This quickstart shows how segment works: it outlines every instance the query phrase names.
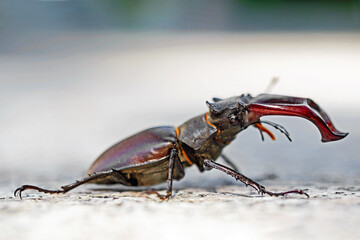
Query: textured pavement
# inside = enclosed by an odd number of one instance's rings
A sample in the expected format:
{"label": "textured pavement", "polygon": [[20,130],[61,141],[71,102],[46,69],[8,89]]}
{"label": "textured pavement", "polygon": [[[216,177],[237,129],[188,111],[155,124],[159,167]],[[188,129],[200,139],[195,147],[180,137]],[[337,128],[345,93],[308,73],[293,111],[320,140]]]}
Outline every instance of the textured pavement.
{"label": "textured pavement", "polygon": [[[297,186],[309,189],[310,198],[295,195],[277,198],[257,195],[254,191],[242,186],[233,185],[210,188],[188,188],[176,190],[173,198],[166,202],[162,202],[156,196],[140,191],[123,191],[109,190],[91,191],[84,189],[63,195],[41,195],[34,193],[24,194],[23,200],[6,197],[0,199],[0,225],[1,239],[120,239],[177,239],[196,238],[217,239],[221,238],[276,239],[360,239],[360,190],[359,185],[346,186],[329,184],[320,184],[307,186]],[[293,187],[293,185],[270,185],[269,189],[283,191]]]}

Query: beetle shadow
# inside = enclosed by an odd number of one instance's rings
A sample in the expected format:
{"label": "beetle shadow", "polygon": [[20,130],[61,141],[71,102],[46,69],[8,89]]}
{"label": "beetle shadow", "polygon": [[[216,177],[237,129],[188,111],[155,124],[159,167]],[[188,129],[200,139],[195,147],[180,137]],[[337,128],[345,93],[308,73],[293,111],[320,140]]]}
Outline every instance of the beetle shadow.
{"label": "beetle shadow", "polygon": [[[186,194],[192,195],[192,197],[206,197],[207,194],[203,192],[206,191],[209,195],[216,194],[227,196],[239,197],[248,198],[254,198],[262,197],[264,196],[255,194],[253,195],[242,193],[226,191],[220,191],[214,187],[209,188],[197,187],[199,188],[190,187],[192,188],[183,187],[181,188],[177,188],[173,190],[173,192],[172,196],[174,197],[179,196],[184,196],[184,193],[181,191],[186,191],[185,195]],[[88,190],[90,190],[94,192],[108,192],[115,193],[113,192],[122,193],[127,193],[125,192],[136,193],[137,196],[144,195],[160,195],[157,193],[158,191],[163,192],[166,190],[164,188],[154,189],[155,188],[137,189],[128,189],[106,188],[92,188]],[[162,193],[159,194],[162,195]],[[236,186],[238,185],[233,185]]]}
{"label": "beetle shadow", "polygon": [[[182,195],[187,194],[199,197],[205,197],[204,191],[210,194],[217,194],[231,196],[249,198],[263,197],[261,195],[253,194],[255,195],[236,192],[232,192],[228,188],[237,187],[243,187],[244,185],[243,183],[223,180],[210,185],[199,184],[192,182],[188,182],[176,184],[173,187],[173,197],[175,197],[179,194]],[[138,195],[147,194],[157,194],[157,192],[162,192],[159,194],[163,194],[166,190],[166,184],[155,185],[157,186],[145,187],[132,187],[119,185],[115,187],[93,187],[87,188],[93,192],[124,193],[129,192],[129,193]],[[220,189],[226,187],[226,189]],[[246,188],[243,189],[246,191]]]}
{"label": "beetle shadow", "polygon": [[[261,197],[261,195],[252,195],[236,192],[232,192],[228,189],[234,187],[243,187],[244,185],[242,182],[236,181],[230,178],[221,178],[217,179],[211,178],[206,181],[183,180],[179,182],[175,181],[173,185],[173,195],[174,197],[183,191],[190,194],[194,194],[203,195],[205,191],[211,194],[215,193],[218,194],[229,195],[248,198]],[[88,189],[95,192],[112,192],[123,193],[127,192],[139,194],[146,193],[151,194],[155,194],[155,192],[165,192],[167,187],[166,183],[162,183],[154,186],[126,186],[119,184],[114,184],[110,186],[104,186],[94,187],[97,185],[92,185],[95,186]],[[271,173],[267,174],[264,174],[253,179],[257,182],[272,181],[278,179],[278,175]]]}

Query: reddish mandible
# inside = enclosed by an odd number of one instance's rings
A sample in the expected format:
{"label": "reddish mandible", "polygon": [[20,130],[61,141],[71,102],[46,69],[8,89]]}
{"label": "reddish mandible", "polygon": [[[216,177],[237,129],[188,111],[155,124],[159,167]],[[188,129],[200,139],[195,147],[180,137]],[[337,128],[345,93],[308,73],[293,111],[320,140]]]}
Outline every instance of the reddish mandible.
{"label": "reddish mandible", "polygon": [[[196,165],[201,172],[207,169],[217,169],[252,187],[261,194],[267,194],[271,196],[282,196],[292,193],[308,196],[303,190],[297,189],[284,192],[272,192],[265,189],[265,187],[238,172],[234,165],[222,153],[223,148],[233,141],[238,133],[250,126],[258,128],[262,137],[264,131],[274,140],[274,135],[262,125],[267,124],[282,132],[291,141],[289,134],[284,127],[275,123],[261,120],[262,116],[275,115],[297,116],[310,120],[319,129],[323,142],[336,141],[344,138],[349,133],[344,133],[337,130],[326,113],[311,99],[268,94],[263,94],[253,97],[247,93],[242,95],[225,99],[214,98],[212,103],[206,101],[209,111],[187,121],[178,127],[161,126],[145,130],[115,144],[98,157],[89,169],[85,178],[68,185],[62,186],[60,190],[50,190],[31,185],[24,185],[14,191],[14,195],[20,195],[25,190],[31,189],[46,193],[65,193],[85,183],[108,184],[118,183],[128,186],[145,186],[159,184],[167,181],[167,190],[165,196],[159,196],[163,199],[168,199],[172,193],[172,183],[174,179],[178,180],[184,177],[184,168]],[[219,156],[223,157],[230,167],[214,162]]]}

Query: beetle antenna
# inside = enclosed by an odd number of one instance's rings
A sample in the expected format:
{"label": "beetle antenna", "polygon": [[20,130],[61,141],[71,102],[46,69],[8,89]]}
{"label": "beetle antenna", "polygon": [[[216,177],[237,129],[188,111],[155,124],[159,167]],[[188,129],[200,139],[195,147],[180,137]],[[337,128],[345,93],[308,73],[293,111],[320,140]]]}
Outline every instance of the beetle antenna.
{"label": "beetle antenna", "polygon": [[261,129],[258,129],[260,133],[262,141],[264,141],[264,137],[263,133]]}
{"label": "beetle antenna", "polygon": [[291,140],[290,135],[288,131],[282,126],[273,122],[267,121],[259,121],[260,123],[264,123],[269,125],[273,127],[278,130],[286,136],[290,142],[292,142],[292,138]]}
{"label": "beetle antenna", "polygon": [[265,90],[265,93],[270,93],[278,82],[279,82],[279,77],[273,77],[269,84],[268,85]]}
{"label": "beetle antenna", "polygon": [[275,140],[276,139],[273,133],[266,128],[259,122],[259,121],[255,123],[254,127],[255,127],[259,130],[261,135],[262,141],[264,141],[264,137],[263,132],[267,133],[272,140]]}

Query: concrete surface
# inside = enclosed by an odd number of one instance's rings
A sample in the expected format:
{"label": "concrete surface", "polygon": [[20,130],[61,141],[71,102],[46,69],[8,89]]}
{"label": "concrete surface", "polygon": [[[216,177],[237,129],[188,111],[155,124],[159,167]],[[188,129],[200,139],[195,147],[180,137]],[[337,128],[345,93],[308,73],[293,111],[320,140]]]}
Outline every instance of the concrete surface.
{"label": "concrete surface", "polygon": [[[60,36],[56,33],[24,48],[23,54],[0,55],[0,239],[200,239],[227,239],[360,239],[360,147],[360,99],[358,81],[360,75],[360,34],[243,34],[152,34],[70,33]],[[293,139],[292,143],[274,129],[277,140],[261,142],[257,129],[248,128],[224,151],[248,177],[255,178],[268,173],[274,173],[280,177],[274,181],[261,181],[270,190],[282,191],[297,188],[309,188],[310,199],[292,195],[284,198],[260,197],[252,190],[216,171],[201,173],[195,168],[187,169],[185,179],[174,184],[174,198],[166,203],[137,189],[126,189],[120,186],[111,186],[106,189],[98,186],[83,186],[65,195],[43,195],[31,191],[25,192],[23,201],[12,196],[13,191],[22,184],[32,184],[50,188],[57,188],[82,177],[94,159],[103,151],[117,141],[145,128],[161,125],[178,125],[190,118],[206,111],[205,101],[214,96],[225,97],[248,92],[256,94],[261,93],[274,75],[281,78],[273,93],[311,97],[330,114],[339,130],[351,132],[347,138],[338,142],[323,144],[316,128],[304,119],[275,117],[269,119],[286,127]],[[154,188],[164,189],[163,185]]]}
{"label": "concrete surface", "polygon": [[277,198],[259,196],[248,188],[233,185],[210,188],[187,188],[177,190],[172,199],[164,203],[155,196],[139,191],[92,191],[84,190],[63,195],[44,196],[37,194],[26,194],[24,201],[8,197],[0,198],[1,239],[144,239],[226,239],[230,238],[245,239],[360,239],[360,190],[359,185],[346,186],[333,184],[324,184],[305,186],[286,184],[286,186],[269,186],[273,190],[283,191],[295,187],[309,188],[310,199],[300,196],[292,196]]}

